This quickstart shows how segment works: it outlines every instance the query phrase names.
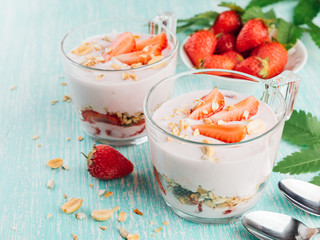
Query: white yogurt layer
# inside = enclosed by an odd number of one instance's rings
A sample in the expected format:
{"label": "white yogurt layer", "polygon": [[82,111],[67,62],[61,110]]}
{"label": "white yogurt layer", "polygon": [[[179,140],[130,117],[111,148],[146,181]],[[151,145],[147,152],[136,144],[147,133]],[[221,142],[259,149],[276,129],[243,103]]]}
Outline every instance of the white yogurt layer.
{"label": "white yogurt layer", "polygon": [[[157,135],[158,140],[149,128],[149,139],[153,163],[158,172],[178,184],[183,188],[196,193],[199,187],[211,192],[216,196],[228,198],[235,198],[248,199],[247,203],[243,202],[237,206],[241,211],[234,209],[228,216],[234,216],[238,214],[244,209],[251,207],[259,199],[255,195],[260,185],[264,183],[271,173],[277,152],[277,148],[282,135],[283,124],[280,124],[275,130],[261,137],[248,142],[235,145],[226,144],[216,139],[200,135],[198,136],[193,136],[193,131],[190,127],[180,132],[180,137],[187,137],[190,141],[202,142],[202,140],[207,139],[216,144],[224,144],[221,146],[214,146],[215,156],[206,160],[200,145],[173,140],[169,141],[164,134]],[[158,125],[161,128],[167,132],[171,132],[169,123],[175,123],[178,125],[180,120],[184,120],[191,124],[203,124],[203,120],[192,120],[187,118],[185,114],[181,113],[186,106],[190,109],[195,105],[194,100],[206,95],[210,91],[197,91],[179,96],[163,104],[157,109],[153,115],[153,119]],[[267,131],[274,127],[277,123],[276,116],[270,107],[265,103],[260,101],[258,113],[250,119],[260,119],[264,121]],[[225,98],[225,106],[234,105],[240,101],[248,97],[231,91],[221,91]],[[220,210],[213,211],[209,208],[204,206],[204,212],[206,208],[212,211],[207,214],[198,212],[199,216],[211,217],[224,216]],[[196,210],[188,204],[180,204],[181,210],[194,215]],[[169,204],[177,206],[180,202],[176,199],[170,199],[169,195],[163,197]],[[259,135],[247,135],[243,141],[249,140],[257,137]],[[181,109],[180,114],[174,114],[175,109]],[[174,116],[168,119],[169,114]],[[241,122],[247,124],[247,120]]]}

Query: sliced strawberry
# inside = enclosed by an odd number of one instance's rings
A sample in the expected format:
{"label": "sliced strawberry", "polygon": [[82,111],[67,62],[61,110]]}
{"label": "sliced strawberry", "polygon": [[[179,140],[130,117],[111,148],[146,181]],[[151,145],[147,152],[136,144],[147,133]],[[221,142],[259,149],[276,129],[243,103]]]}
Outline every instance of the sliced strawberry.
{"label": "sliced strawberry", "polygon": [[215,87],[210,93],[202,97],[201,99],[203,102],[195,109],[193,109],[189,117],[189,118],[198,120],[209,117],[215,113],[221,111],[223,108],[225,104],[224,97],[221,92],[218,91],[217,87]]}
{"label": "sliced strawberry", "polygon": [[130,32],[126,32],[121,34],[107,47],[112,50],[111,51],[107,51],[103,56],[105,60],[105,61],[109,61],[112,57],[125,53],[128,53],[134,51],[136,44],[134,37]]}
{"label": "sliced strawberry", "polygon": [[116,125],[121,125],[120,119],[116,116],[118,115],[112,115],[108,113],[106,114],[102,114],[92,110],[88,109],[86,110],[84,110],[81,112],[83,121],[86,121],[90,123],[102,122],[111,124]]}
{"label": "sliced strawberry", "polygon": [[151,45],[154,46],[158,45],[160,49],[161,50],[162,50],[167,47],[168,43],[167,37],[165,33],[160,33],[160,34],[150,37],[149,39],[141,40],[136,41],[136,49],[134,50],[138,51],[142,50],[147,46]]}
{"label": "sliced strawberry", "polygon": [[131,65],[135,63],[138,63],[147,64],[153,57],[161,55],[161,49],[157,46],[152,46],[148,47],[147,51],[140,51],[129,53],[123,54],[116,56],[117,59],[122,62],[126,64]]}
{"label": "sliced strawberry", "polygon": [[221,111],[217,113],[210,117],[210,120],[214,123],[218,123],[219,120],[223,120],[225,122],[236,121],[240,121],[243,119],[248,119],[255,115],[257,113],[259,105],[259,101],[253,96],[251,96],[239,102],[233,106],[229,106],[228,108]]}
{"label": "sliced strawberry", "polygon": [[247,130],[246,129],[246,125],[244,124],[225,124],[221,125],[215,124],[202,124],[200,125],[192,125],[191,127],[193,130],[198,129],[201,135],[202,135],[216,139],[227,143],[231,143],[240,142],[246,135]]}
{"label": "sliced strawberry", "polygon": [[166,195],[166,191],[163,186],[160,180],[159,175],[160,175],[156,168],[153,166],[154,174],[159,187],[162,192]]}

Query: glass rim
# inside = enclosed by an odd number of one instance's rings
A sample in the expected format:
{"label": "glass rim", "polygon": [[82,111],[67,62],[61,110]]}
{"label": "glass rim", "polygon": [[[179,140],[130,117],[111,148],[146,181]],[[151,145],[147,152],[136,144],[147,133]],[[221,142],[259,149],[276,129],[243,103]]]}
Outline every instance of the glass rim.
{"label": "glass rim", "polygon": [[[286,116],[287,110],[287,105],[285,99],[277,88],[272,88],[279,96],[281,100],[285,110],[283,115],[279,121],[272,127],[267,131],[260,135],[251,139],[239,142],[233,143],[204,143],[182,138],[178,136],[174,135],[160,127],[153,119],[148,109],[147,105],[150,97],[153,91],[162,83],[170,80],[188,75],[192,75],[197,73],[208,72],[221,72],[232,73],[250,78],[256,81],[252,83],[263,84],[260,79],[254,76],[244,73],[232,70],[218,69],[200,69],[198,70],[193,70],[179,73],[168,77],[155,84],[148,92],[144,100],[143,105],[143,110],[145,114],[146,121],[149,121],[153,128],[154,126],[157,130],[171,138],[185,143],[193,144],[201,146],[214,146],[218,147],[239,146],[257,140],[267,135],[280,126]],[[247,80],[239,79],[235,79],[234,81],[249,81]],[[219,75],[215,77],[220,77]],[[229,78],[228,80],[233,80]]]}
{"label": "glass rim", "polygon": [[[148,67],[153,67],[164,62],[173,56],[177,50],[179,45],[176,34],[175,34],[167,27],[160,21],[153,19],[144,18],[136,17],[117,17],[113,18],[108,18],[100,20],[94,21],[79,25],[71,29],[70,31],[65,34],[60,43],[60,50],[62,54],[62,56],[66,58],[70,63],[83,69],[91,71],[108,72],[116,72],[131,71],[135,71],[142,70]],[[167,31],[168,31],[171,36],[175,40],[174,45],[169,55],[158,61],[154,63],[146,65],[142,65],[142,66],[131,69],[110,70],[88,67],[76,62],[70,58],[64,50],[64,43],[65,41],[68,37],[69,36],[76,31],[81,29],[81,28],[100,23],[109,21],[120,20],[129,20],[127,19],[138,20],[142,20],[146,22],[154,22],[158,24]]]}

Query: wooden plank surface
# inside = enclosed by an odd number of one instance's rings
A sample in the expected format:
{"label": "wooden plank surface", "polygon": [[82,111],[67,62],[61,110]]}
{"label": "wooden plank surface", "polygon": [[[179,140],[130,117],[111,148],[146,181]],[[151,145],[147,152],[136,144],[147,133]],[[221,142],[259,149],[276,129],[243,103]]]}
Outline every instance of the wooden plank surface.
{"label": "wooden plank surface", "polygon": [[[175,215],[165,204],[159,195],[152,169],[148,143],[133,147],[116,148],[135,164],[135,171],[125,178],[109,181],[97,181],[88,174],[85,160],[80,153],[89,151],[94,143],[81,129],[76,115],[70,103],[63,102],[62,98],[68,93],[68,87],[60,84],[65,81],[60,56],[59,44],[64,34],[75,26],[91,21],[115,16],[139,16],[151,18],[163,10],[174,11],[180,19],[212,9],[219,11],[224,9],[217,7],[217,1],[203,0],[198,2],[189,0],[182,1],[174,0],[150,1],[146,0],[134,1],[126,0],[120,1],[32,0],[34,1],[18,0],[6,1],[2,0],[0,10],[0,104],[0,147],[1,153],[0,184],[0,239],[72,239],[73,232],[81,239],[121,239],[116,229],[121,225],[133,233],[138,233],[142,239],[254,239],[244,229],[239,221],[223,225],[210,225],[191,223]],[[319,72],[320,52],[309,37],[303,37],[303,41],[307,48],[309,56],[307,64],[301,72],[302,82],[295,108],[309,111],[320,117],[320,105],[318,99],[320,95]],[[290,176],[273,173],[267,186],[265,193],[255,209],[268,210],[289,214],[300,219],[309,226],[320,226],[319,218],[307,214],[289,204],[280,194],[277,188],[277,181]],[[89,216],[92,209],[119,207],[128,214],[127,222],[118,223],[116,213],[109,221],[102,223],[96,222]],[[81,197],[84,201],[81,209],[88,217],[80,221],[72,215],[63,214],[60,207],[64,201],[64,193],[69,197]],[[49,169],[46,165],[47,160],[62,157],[70,167],[70,171]],[[275,12],[287,19],[294,3],[276,4]],[[281,141],[277,161],[298,148]],[[115,194],[108,198],[98,197],[98,191],[102,189],[110,190]],[[178,58],[177,73],[187,69]],[[55,185],[53,189],[47,189],[46,184],[49,179],[54,179]],[[135,207],[144,212],[143,217],[133,214]],[[313,175],[307,174],[296,178],[310,180]],[[153,230],[161,226],[163,230],[152,237]],[[77,136],[83,136],[85,140],[78,142]],[[186,35],[179,34],[179,40],[185,39]],[[39,135],[40,139],[32,140],[33,135]],[[54,106],[50,102],[55,99],[59,100]],[[45,217],[50,213],[54,215],[49,220]],[[104,231],[98,228],[102,225],[108,228]],[[15,90],[9,90],[12,85],[18,86]],[[169,225],[163,227],[163,221],[168,221]],[[243,6],[248,1],[239,1]],[[151,219],[155,225],[149,224]],[[89,184],[95,185],[90,189]]]}

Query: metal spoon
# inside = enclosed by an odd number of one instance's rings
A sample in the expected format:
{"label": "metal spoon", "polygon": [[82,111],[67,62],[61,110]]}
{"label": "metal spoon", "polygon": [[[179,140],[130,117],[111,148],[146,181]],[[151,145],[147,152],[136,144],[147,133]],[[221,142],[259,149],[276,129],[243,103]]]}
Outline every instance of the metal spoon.
{"label": "metal spoon", "polygon": [[242,217],[241,221],[244,227],[252,234],[256,237],[260,239],[267,240],[273,240],[277,239],[282,240],[308,240],[320,232],[320,228],[309,228],[299,221],[287,215],[278,213],[263,211],[254,211],[246,214]]}
{"label": "metal spoon", "polygon": [[316,185],[306,182],[300,180],[292,179],[284,179],[279,182],[278,185],[280,191],[289,201],[302,210],[314,215],[320,216],[320,187]]}

